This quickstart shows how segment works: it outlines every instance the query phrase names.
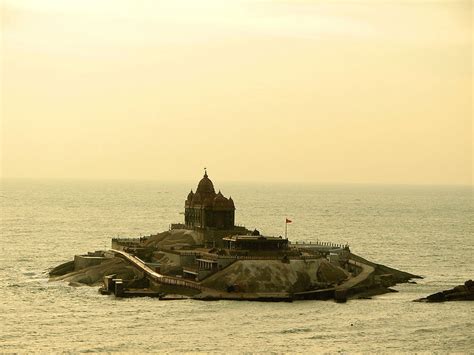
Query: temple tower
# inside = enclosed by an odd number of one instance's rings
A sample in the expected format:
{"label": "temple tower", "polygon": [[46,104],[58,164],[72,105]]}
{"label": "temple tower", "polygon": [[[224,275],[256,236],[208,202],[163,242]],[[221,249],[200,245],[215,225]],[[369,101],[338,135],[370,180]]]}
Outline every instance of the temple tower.
{"label": "temple tower", "polygon": [[187,227],[207,229],[233,229],[235,221],[235,206],[231,197],[227,198],[220,192],[216,193],[212,182],[208,176],[206,170],[203,177],[199,182],[195,193],[191,190],[185,202],[185,224]]}

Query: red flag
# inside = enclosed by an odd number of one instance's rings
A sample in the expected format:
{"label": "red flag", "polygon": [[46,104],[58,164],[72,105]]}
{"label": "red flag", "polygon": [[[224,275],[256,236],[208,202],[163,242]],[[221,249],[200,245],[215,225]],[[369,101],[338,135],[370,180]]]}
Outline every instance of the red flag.
{"label": "red flag", "polygon": [[286,218],[286,223],[289,224],[287,223],[292,223],[292,221],[290,219]]}

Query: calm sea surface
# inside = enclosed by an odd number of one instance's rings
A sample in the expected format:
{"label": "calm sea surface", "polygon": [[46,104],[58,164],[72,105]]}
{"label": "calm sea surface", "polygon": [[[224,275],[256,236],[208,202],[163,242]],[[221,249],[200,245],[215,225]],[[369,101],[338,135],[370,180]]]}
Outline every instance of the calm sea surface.
{"label": "calm sea surface", "polygon": [[423,187],[401,186],[216,184],[226,196],[231,195],[236,203],[236,222],[251,228],[257,228],[265,235],[283,235],[285,216],[294,221],[289,227],[289,238],[294,241],[330,241],[350,244],[352,251],[371,260],[426,277],[417,284],[406,284],[395,287],[401,292],[340,304],[329,301],[303,301],[291,303],[277,303],[173,301],[163,302],[153,299],[119,299],[99,295],[96,287],[73,288],[64,283],[48,283],[47,269],[72,258],[74,254],[110,247],[110,237],[146,235],[168,229],[168,223],[182,221],[185,196],[196,183],[183,184],[150,182],[5,180],[1,182],[0,333],[0,352],[191,352],[366,352],[445,351],[474,352],[474,301],[437,304],[415,303],[411,300],[457,285],[474,276],[473,191],[471,187]]}

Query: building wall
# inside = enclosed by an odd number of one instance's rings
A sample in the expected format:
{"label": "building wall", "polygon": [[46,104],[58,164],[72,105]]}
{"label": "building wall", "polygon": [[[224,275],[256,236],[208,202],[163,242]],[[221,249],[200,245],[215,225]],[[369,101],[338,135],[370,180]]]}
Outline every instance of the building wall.
{"label": "building wall", "polygon": [[235,214],[234,210],[214,210],[211,208],[189,207],[185,209],[185,225],[191,227],[206,228],[229,229],[233,227],[235,223]]}

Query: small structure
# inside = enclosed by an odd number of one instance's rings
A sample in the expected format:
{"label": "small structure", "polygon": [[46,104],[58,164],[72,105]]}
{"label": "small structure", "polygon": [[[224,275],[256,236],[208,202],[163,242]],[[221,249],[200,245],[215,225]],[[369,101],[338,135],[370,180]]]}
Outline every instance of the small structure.
{"label": "small structure", "polygon": [[237,235],[223,238],[224,245],[226,249],[233,250],[263,251],[282,251],[288,249],[288,239],[284,239],[281,237],[271,237],[259,236]]}
{"label": "small structure", "polygon": [[204,258],[197,258],[194,266],[183,266],[183,277],[189,279],[198,281],[203,279],[211,274],[216,273],[219,269],[219,265],[217,260],[215,260]]}

